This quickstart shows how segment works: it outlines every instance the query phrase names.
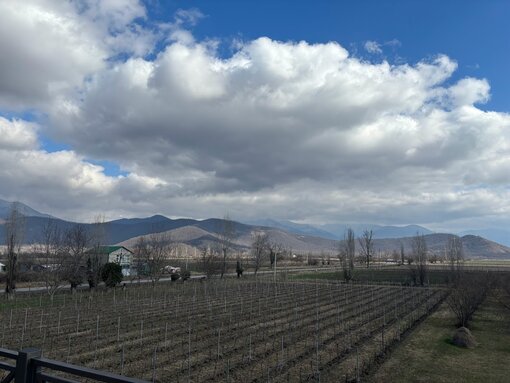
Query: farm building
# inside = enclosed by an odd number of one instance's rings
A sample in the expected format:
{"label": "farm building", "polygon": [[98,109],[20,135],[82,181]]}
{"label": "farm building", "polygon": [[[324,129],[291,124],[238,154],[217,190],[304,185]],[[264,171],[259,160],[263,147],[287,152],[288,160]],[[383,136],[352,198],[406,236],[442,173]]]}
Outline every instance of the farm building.
{"label": "farm building", "polygon": [[100,247],[91,249],[86,253],[97,255],[99,256],[100,262],[101,264],[110,263],[118,263],[122,268],[122,272],[125,277],[131,275],[131,268],[133,256],[133,252],[125,247],[123,246],[100,246]]}

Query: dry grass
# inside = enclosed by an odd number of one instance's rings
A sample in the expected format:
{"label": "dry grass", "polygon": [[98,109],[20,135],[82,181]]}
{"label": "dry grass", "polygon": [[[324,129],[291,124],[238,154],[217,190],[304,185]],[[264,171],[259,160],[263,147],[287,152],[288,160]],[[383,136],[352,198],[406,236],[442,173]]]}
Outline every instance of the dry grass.
{"label": "dry grass", "polygon": [[510,311],[506,309],[493,298],[489,297],[475,314],[474,319],[470,327],[473,335],[479,344],[474,349],[465,349],[452,345],[451,338],[455,330],[454,326],[455,320],[444,303],[437,311],[423,322],[398,348],[371,378],[371,382],[449,382],[480,382],[484,383],[509,382],[510,374]]}

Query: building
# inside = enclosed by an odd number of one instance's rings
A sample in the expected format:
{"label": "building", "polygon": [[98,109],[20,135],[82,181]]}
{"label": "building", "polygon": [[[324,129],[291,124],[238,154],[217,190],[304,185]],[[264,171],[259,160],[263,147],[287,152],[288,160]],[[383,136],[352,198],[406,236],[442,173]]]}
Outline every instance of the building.
{"label": "building", "polygon": [[119,264],[122,268],[122,273],[125,277],[131,275],[132,264],[133,258],[133,252],[123,246],[100,246],[100,247],[91,249],[86,253],[97,254],[102,265],[108,263],[115,263]]}
{"label": "building", "polygon": [[0,272],[6,272],[6,265],[0,262]]}

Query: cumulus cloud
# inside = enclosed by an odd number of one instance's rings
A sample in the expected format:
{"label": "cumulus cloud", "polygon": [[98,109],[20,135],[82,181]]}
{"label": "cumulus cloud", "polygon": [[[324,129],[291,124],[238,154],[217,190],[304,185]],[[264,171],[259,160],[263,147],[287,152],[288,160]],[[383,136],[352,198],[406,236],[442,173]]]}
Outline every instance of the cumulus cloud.
{"label": "cumulus cloud", "polygon": [[[40,148],[37,137],[38,127],[34,124],[19,120],[10,120],[0,117],[0,180],[2,197],[12,200],[22,200],[40,208],[57,213],[63,218],[88,220],[93,217],[86,210],[103,211],[111,215],[118,215],[120,210],[126,212],[130,209],[123,205],[135,206],[145,200],[146,196],[167,183],[165,181],[132,173],[127,176],[110,177],[105,175],[103,167],[89,163],[82,157],[69,149],[50,153]],[[111,198],[113,195],[122,195],[126,198]]]}
{"label": "cumulus cloud", "polygon": [[133,21],[145,17],[145,9],[137,0],[73,1],[26,0],[26,1],[7,0],[0,2],[0,107],[10,110],[20,110],[33,107],[40,108],[50,100],[67,90],[76,90],[82,86],[87,77],[104,68],[108,59],[120,53],[143,55],[150,51],[155,40],[154,34],[149,30],[143,29]]}
{"label": "cumulus cloud", "polygon": [[[506,167],[510,162],[510,115],[482,110],[479,106],[490,98],[490,86],[486,79],[466,78],[450,85],[458,63],[444,55],[414,63],[393,64],[385,61],[375,63],[353,57],[338,43],[285,42],[265,37],[237,43],[235,52],[227,58],[219,54],[215,42],[197,40],[185,26],[195,23],[202,15],[197,11],[180,11],[173,22],[161,28],[171,35],[159,52],[150,58],[132,51],[126,60],[111,60],[122,45],[114,40],[134,34],[145,51],[152,49],[150,31],[136,31],[136,20],[145,17],[145,10],[134,0],[129,8],[99,8],[100,2],[89,2],[85,8],[77,10],[67,3],[67,13],[77,18],[75,24],[89,31],[90,19],[98,20],[90,41],[100,41],[93,62],[78,70],[43,72],[26,91],[28,95],[0,92],[0,99],[25,105],[35,97],[49,96],[41,108],[49,119],[40,127],[20,121],[0,121],[13,132],[0,141],[0,150],[16,149],[17,162],[7,162],[20,170],[9,194],[22,187],[21,177],[43,187],[37,192],[24,192],[27,198],[36,195],[54,209],[80,215],[106,204],[111,216],[158,213],[198,217],[221,216],[227,211],[239,219],[269,216],[320,222],[336,221],[398,223],[433,223],[509,213]],[[73,148],[67,152],[48,153],[36,147],[38,129]],[[87,163],[85,157],[117,163],[129,175],[109,178],[100,166]],[[24,46],[8,46],[9,57],[20,56],[29,49]],[[48,94],[48,83],[57,81],[65,85]],[[367,41],[366,48],[376,54],[382,45]],[[13,182],[6,172],[0,174],[0,182]],[[47,181],[52,173],[59,173],[53,186]],[[83,42],[86,51],[88,34],[83,34]],[[0,84],[7,72],[0,70]],[[82,200],[82,208],[70,208]],[[57,189],[64,197],[54,198]]]}
{"label": "cumulus cloud", "polygon": [[38,144],[38,140],[36,132],[37,128],[35,124],[20,120],[11,121],[0,116],[0,150],[11,151],[36,148]]}

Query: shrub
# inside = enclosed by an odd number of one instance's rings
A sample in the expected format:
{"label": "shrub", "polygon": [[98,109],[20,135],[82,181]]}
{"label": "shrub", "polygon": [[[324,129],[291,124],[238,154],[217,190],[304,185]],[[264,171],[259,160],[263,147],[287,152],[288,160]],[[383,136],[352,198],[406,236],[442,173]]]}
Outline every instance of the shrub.
{"label": "shrub", "polygon": [[106,287],[114,287],[121,282],[123,278],[122,269],[120,265],[116,263],[106,263],[101,270],[101,278],[105,283]]}
{"label": "shrub", "polygon": [[176,281],[180,278],[180,274],[176,273],[172,273],[170,277],[171,277],[171,281]]}
{"label": "shrub", "polygon": [[308,261],[308,265],[311,266],[315,266],[319,265],[319,260],[315,258],[309,258]]}

